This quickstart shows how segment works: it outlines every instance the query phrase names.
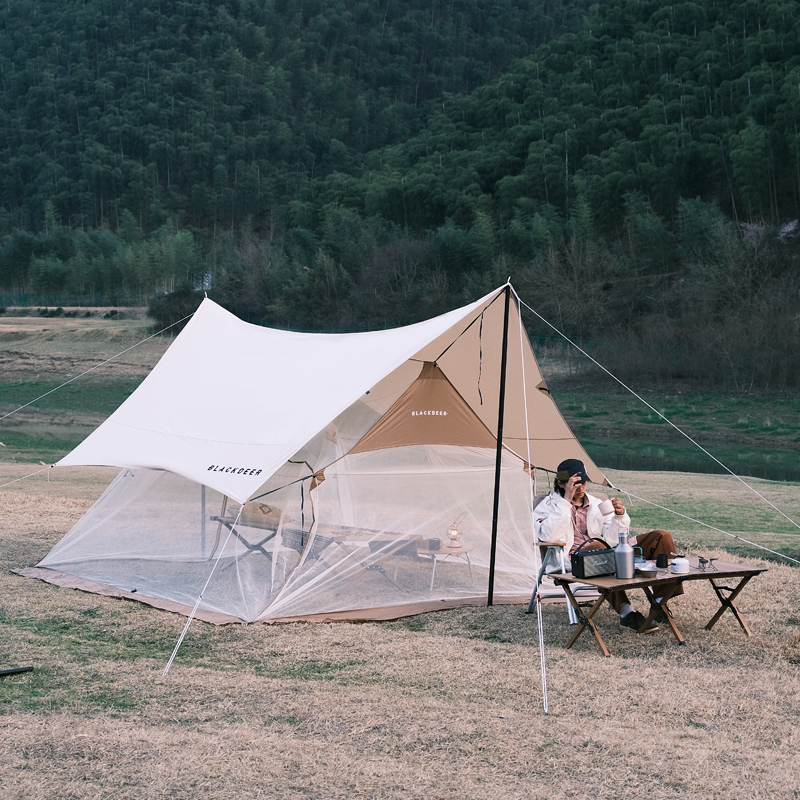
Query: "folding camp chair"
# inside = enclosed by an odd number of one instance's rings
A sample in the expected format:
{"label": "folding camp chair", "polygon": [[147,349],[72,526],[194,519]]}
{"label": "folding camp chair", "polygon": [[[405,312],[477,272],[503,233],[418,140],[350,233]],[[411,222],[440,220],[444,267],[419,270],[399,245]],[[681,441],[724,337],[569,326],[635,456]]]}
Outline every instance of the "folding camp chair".
{"label": "folding camp chair", "polygon": [[[556,573],[564,573],[569,572],[566,560],[566,542],[554,542],[544,545],[539,545],[542,556],[541,565],[531,597],[527,608],[526,613],[532,613],[535,607],[535,603],[540,599],[540,586],[545,575]],[[570,624],[577,624],[577,613],[570,603],[567,603],[567,610]]]}
{"label": "folding camp chair", "polygon": [[[230,516],[226,514],[227,506],[229,497],[224,496],[220,515],[211,515],[210,520],[218,523],[216,533],[215,542],[208,560],[213,558],[219,545],[221,532],[223,525],[248,551],[245,555],[255,552],[259,552],[272,562],[272,553],[263,546],[276,537],[279,524],[280,516],[274,519],[262,514],[261,516],[243,513],[251,504],[246,505],[237,516]],[[253,542],[242,532],[241,528],[250,528],[268,532],[257,541]],[[264,504],[260,504],[264,509],[270,508]]]}
{"label": "folding camp chair", "polygon": [[[219,522],[219,526],[224,526],[244,545],[247,550],[247,555],[257,551],[270,560],[272,560],[272,554],[264,548],[265,544],[270,541],[276,536],[277,529],[262,528],[270,531],[265,537],[256,542],[252,542],[240,533],[235,524],[236,520],[233,518],[228,518],[220,516],[210,516],[211,521]],[[213,558],[214,554],[219,543],[219,539],[220,527],[218,527],[215,544],[209,559]],[[254,527],[244,525],[242,527]]]}

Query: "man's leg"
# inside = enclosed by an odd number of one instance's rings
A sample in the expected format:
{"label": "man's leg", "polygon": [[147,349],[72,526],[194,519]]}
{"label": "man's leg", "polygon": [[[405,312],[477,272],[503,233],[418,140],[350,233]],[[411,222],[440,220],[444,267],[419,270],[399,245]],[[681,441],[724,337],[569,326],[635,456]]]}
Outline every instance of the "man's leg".
{"label": "man's leg", "polygon": [[660,529],[656,529],[643,534],[636,536],[636,547],[642,548],[642,555],[647,559],[652,559],[659,554],[665,554],[671,557],[675,552],[675,544],[672,535],[668,532]]}
{"label": "man's leg", "polygon": [[608,598],[609,605],[619,614],[621,613],[621,609],[625,606],[632,608],[626,593],[622,590],[616,590],[618,591],[611,592]]}
{"label": "man's leg", "polygon": [[[636,541],[636,547],[640,547],[644,558],[650,560],[655,560],[656,555],[663,554],[670,556],[676,552],[675,545],[672,535],[667,531],[656,529],[642,535],[638,535]],[[681,584],[672,596],[674,597],[684,593],[683,587]]]}

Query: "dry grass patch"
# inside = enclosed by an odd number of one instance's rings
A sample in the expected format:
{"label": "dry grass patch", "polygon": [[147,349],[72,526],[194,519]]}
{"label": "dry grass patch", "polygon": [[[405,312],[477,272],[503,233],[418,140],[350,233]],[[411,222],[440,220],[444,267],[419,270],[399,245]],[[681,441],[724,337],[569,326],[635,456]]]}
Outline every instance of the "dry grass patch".
{"label": "dry grass patch", "polygon": [[[800,708],[800,570],[774,562],[742,592],[740,606],[755,634],[748,640],[728,613],[710,633],[702,629],[716,609],[716,599],[706,582],[691,583],[673,607],[688,644],[681,648],[665,630],[644,638],[619,628],[610,609],[597,616],[613,658],[605,659],[587,633],[570,652],[562,648],[569,631],[563,606],[544,607],[550,714],[543,715],[535,619],[519,607],[458,609],[385,623],[215,627],[195,621],[167,678],[161,674],[185,619],[141,605],[60,588],[10,574],[9,569],[38,561],[104,489],[114,470],[71,468],[16,484],[0,492],[0,553],[6,568],[0,574],[0,638],[5,666],[33,664],[35,672],[0,680],[3,715],[0,719],[0,783],[7,798],[292,798],[598,798],[795,798],[800,796],[800,762],[796,724]],[[652,476],[650,490],[680,492],[680,478]],[[0,465],[0,483],[25,468]],[[646,489],[647,475],[619,476]],[[694,491],[696,476],[688,477],[685,492]],[[794,490],[782,487],[789,503]]]}
{"label": "dry grass patch", "polygon": [[[147,320],[141,309],[129,309],[125,319],[102,319],[103,309],[93,309],[91,318],[55,318],[8,316],[0,316],[0,361],[4,382],[19,381],[48,377],[53,378],[71,377],[111,357],[144,340],[150,335],[152,323]],[[173,339],[167,336],[152,339],[130,351],[104,368],[104,374],[111,376],[128,375],[143,378],[166,350]]]}

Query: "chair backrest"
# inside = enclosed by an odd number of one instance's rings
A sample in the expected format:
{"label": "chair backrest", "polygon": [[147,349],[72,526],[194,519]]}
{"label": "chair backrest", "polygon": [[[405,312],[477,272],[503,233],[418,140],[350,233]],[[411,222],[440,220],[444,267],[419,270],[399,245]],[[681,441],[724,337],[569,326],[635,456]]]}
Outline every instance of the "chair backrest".
{"label": "chair backrest", "polygon": [[276,530],[280,522],[282,512],[280,508],[272,505],[255,501],[249,501],[241,508],[240,519],[240,523],[245,526],[265,529]]}

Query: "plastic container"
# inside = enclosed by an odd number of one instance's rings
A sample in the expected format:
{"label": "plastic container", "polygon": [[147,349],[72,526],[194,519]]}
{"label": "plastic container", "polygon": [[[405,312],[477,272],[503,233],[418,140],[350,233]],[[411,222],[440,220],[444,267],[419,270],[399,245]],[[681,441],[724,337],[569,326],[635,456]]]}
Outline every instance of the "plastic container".
{"label": "plastic container", "polygon": [[671,569],[672,574],[688,574],[690,571],[690,565],[688,560],[683,557],[677,557],[672,560]]}

